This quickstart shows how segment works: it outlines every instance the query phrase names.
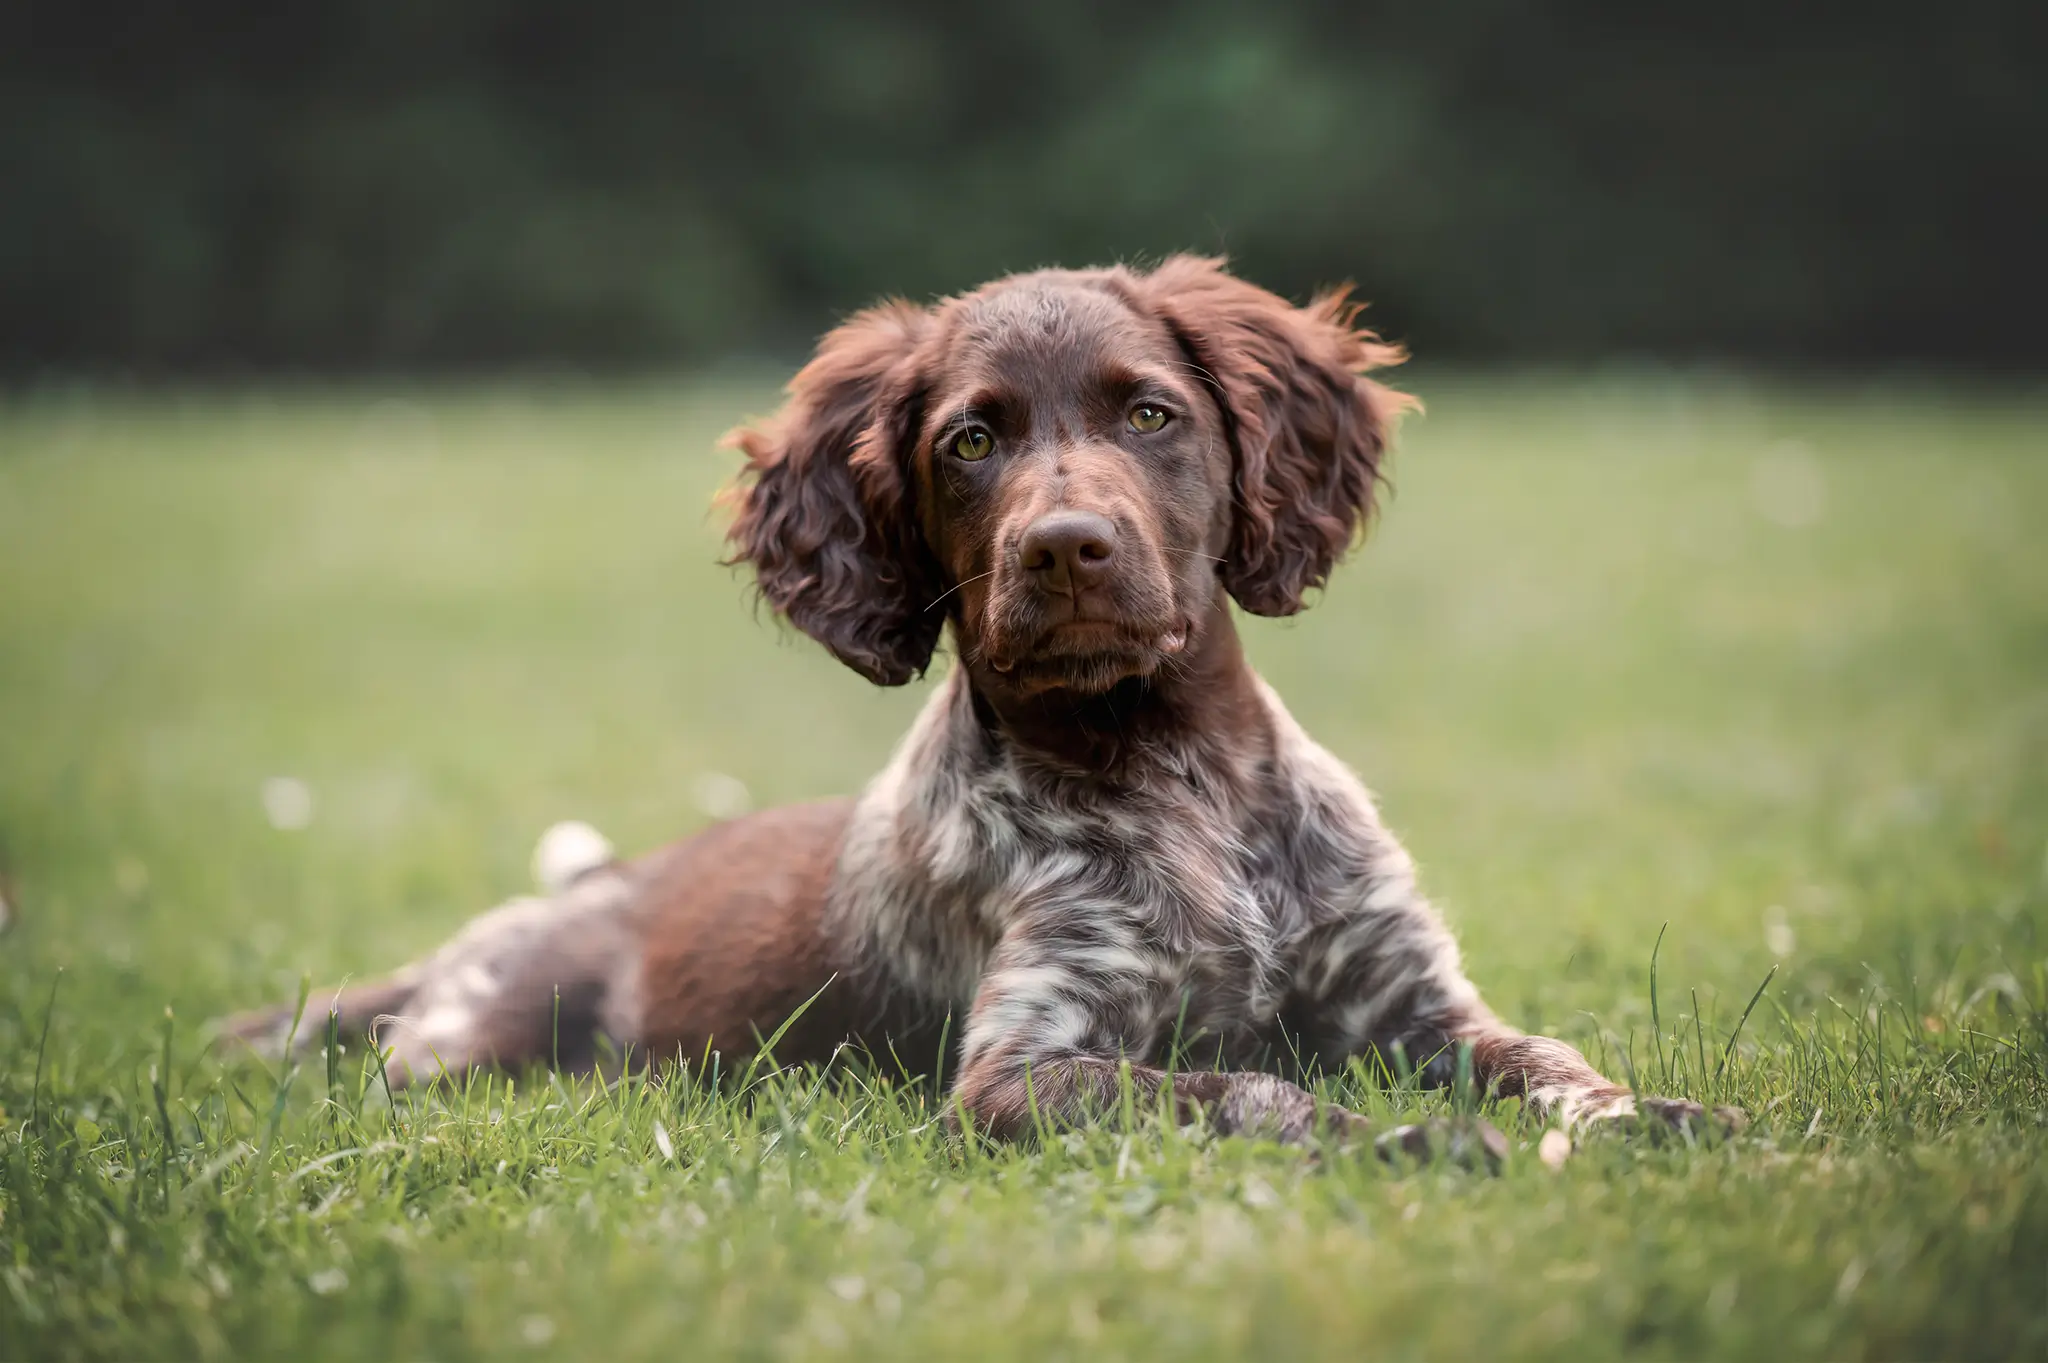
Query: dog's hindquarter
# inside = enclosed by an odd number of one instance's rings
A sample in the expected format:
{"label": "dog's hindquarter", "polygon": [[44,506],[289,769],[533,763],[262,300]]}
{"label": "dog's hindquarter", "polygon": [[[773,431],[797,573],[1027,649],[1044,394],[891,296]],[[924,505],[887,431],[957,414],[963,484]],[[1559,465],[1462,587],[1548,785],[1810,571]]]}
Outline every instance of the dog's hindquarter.
{"label": "dog's hindquarter", "polygon": [[751,1055],[776,1033],[772,1057],[780,1064],[825,1063],[846,1043],[861,1047],[887,1067],[928,1074],[938,1062],[938,1029],[882,990],[825,911],[855,804],[842,800],[774,808],[715,827],[637,862],[640,933],[628,1007],[634,1044],[650,1061],[700,1064],[715,1050],[725,1065]]}
{"label": "dog's hindquarter", "polygon": [[590,867],[552,895],[518,897],[475,917],[434,953],[380,979],[312,994],[294,1032],[292,1007],[274,1007],[227,1020],[221,1033],[267,1049],[317,1050],[332,1024],[344,1043],[368,1035],[388,1053],[387,1074],[398,1085],[489,1065],[513,1070],[532,1065],[608,1073],[666,1063],[743,1063],[772,1037],[778,1064],[824,1063],[848,1042],[867,1047],[883,1062],[925,1074],[937,1063],[937,1029],[884,1001],[826,927],[825,904],[852,808],[850,800],[776,808],[722,823],[636,859]]}
{"label": "dog's hindquarter", "polygon": [[519,896],[475,917],[434,952],[380,979],[311,993],[299,1018],[292,1006],[273,1007],[227,1019],[220,1033],[266,1052],[304,1054],[323,1045],[331,1029],[344,1045],[369,1037],[385,1055],[385,1072],[394,1087],[495,1063],[512,1069],[541,1062],[572,1071],[602,1068],[625,1029],[618,1009],[637,951],[632,914],[632,875],[626,867],[611,862],[588,870],[553,896]]}

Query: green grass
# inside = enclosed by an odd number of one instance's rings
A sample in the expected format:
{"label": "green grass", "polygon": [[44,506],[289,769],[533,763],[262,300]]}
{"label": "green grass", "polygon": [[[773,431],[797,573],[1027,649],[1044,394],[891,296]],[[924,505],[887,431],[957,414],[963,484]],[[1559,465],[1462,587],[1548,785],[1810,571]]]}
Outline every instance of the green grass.
{"label": "green grass", "polygon": [[[738,777],[758,804],[853,790],[881,763],[920,697],[878,691],[753,615],[716,555],[717,432],[773,401],[772,385],[18,398],[0,409],[0,857],[17,920],[0,951],[0,1358],[796,1357],[834,1353],[972,1357],[2043,1357],[2048,1334],[2048,461],[2039,399],[1889,384],[1796,391],[1707,379],[1555,384],[1443,380],[1409,430],[1382,528],[1313,612],[1248,628],[1253,657],[1310,729],[1377,787],[1497,1009],[1661,1090],[1747,1106],[1751,1132],[1716,1147],[1593,1138],[1558,1172],[1533,1157],[1538,1128],[1496,1109],[1520,1149],[1501,1178],[1203,1139],[1142,1117],[1020,1148],[976,1148],[935,1126],[933,1092],[871,1076],[774,1075],[612,1091],[530,1075],[395,1109],[357,1052],[281,1074],[207,1053],[201,1024],[223,1011],[396,964],[524,883],[532,839],[555,818],[586,817],[636,850],[701,826],[704,774]],[[258,790],[288,774],[316,794],[309,828],[272,829]],[[1453,1097],[1379,1092],[1337,1075],[1331,1091],[1384,1115],[1443,1110]],[[1723,1066],[1737,1016],[1775,963],[1779,969]]]}

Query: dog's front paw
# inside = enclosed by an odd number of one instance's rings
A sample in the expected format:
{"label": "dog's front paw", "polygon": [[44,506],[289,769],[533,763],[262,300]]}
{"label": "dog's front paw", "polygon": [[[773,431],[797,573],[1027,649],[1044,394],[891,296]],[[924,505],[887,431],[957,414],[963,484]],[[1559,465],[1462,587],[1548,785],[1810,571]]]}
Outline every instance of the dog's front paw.
{"label": "dog's front paw", "polygon": [[1393,1128],[1377,1138],[1373,1147],[1380,1158],[1389,1162],[1412,1161],[1426,1164],[1441,1159],[1463,1167],[1498,1172],[1508,1155],[1509,1144],[1505,1135],[1490,1123],[1475,1117],[1437,1118]]}
{"label": "dog's front paw", "polygon": [[1644,1123],[1676,1131],[1697,1134],[1732,1135],[1744,1129],[1748,1123],[1747,1114],[1737,1107],[1721,1106],[1710,1109],[1695,1101],[1651,1096],[1637,1100],[1637,1114]]}

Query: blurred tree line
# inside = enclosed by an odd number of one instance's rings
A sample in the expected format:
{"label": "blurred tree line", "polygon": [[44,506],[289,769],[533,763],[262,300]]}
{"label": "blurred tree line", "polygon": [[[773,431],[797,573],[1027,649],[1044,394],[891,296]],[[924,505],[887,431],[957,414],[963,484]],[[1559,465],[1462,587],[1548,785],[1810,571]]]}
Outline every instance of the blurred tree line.
{"label": "blurred tree line", "polygon": [[1073,0],[866,4],[328,0],[307,5],[26,0],[0,22],[0,371],[661,364],[801,346],[836,315],[879,294],[948,292],[1009,269],[1227,250],[1245,274],[1296,296],[1333,279],[1358,278],[1381,327],[1427,353],[1544,362],[1618,351],[1851,361],[1904,357],[2014,366],[2043,358],[2041,225],[2024,185],[2039,178],[2048,119],[2041,6],[1583,3],[1169,5]]}

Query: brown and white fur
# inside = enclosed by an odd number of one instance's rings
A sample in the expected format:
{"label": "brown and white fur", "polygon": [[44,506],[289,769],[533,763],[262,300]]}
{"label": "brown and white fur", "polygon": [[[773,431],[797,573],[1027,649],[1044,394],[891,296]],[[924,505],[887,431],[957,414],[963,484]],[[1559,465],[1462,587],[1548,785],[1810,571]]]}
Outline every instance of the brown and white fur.
{"label": "brown and white fur", "polygon": [[[398,1082],[487,1064],[597,1067],[605,1047],[653,1061],[748,1053],[815,995],[776,1048],[779,1062],[824,1061],[844,1042],[950,1080],[957,1109],[997,1137],[1082,1117],[1116,1098],[1126,1069],[1142,1100],[1289,1141],[1365,1125],[1284,1076],[1373,1054],[1443,1082],[1465,1050],[1475,1082],[1570,1125],[1636,1113],[1640,1101],[1559,1040],[1517,1033],[1490,1012],[1461,970],[1456,946],[1358,778],[1306,735],[1245,660],[1228,602],[1260,615],[1292,614],[1369,520],[1391,423],[1407,401],[1364,375],[1400,357],[1356,326],[1341,292],[1299,309],[1199,258],[1174,257],[1148,273],[1123,268],[1019,275],[927,308],[897,302],[857,315],[824,339],[775,419],[734,435],[747,460],[731,541],[773,608],[877,684],[901,684],[923,670],[948,626],[956,660],[892,760],[857,800],[773,810],[724,824],[635,861],[597,865],[552,894],[487,913],[424,963],[333,997],[340,1027],[376,1033]],[[275,1009],[232,1025],[245,1037],[276,1036],[286,1021]],[[1679,1125],[1704,1115],[1690,1101],[1639,1100]]]}

